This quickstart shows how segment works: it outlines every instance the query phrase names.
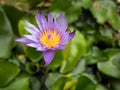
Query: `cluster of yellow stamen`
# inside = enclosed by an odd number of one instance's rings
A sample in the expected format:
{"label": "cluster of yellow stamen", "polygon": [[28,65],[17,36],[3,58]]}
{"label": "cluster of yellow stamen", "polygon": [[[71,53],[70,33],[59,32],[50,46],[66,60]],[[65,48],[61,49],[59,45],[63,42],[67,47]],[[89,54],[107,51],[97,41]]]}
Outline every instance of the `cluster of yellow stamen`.
{"label": "cluster of yellow stamen", "polygon": [[42,44],[43,45],[49,48],[53,48],[54,47],[60,43],[60,34],[58,32],[50,30],[45,30],[45,31],[41,33],[40,38],[41,39],[39,39]]}

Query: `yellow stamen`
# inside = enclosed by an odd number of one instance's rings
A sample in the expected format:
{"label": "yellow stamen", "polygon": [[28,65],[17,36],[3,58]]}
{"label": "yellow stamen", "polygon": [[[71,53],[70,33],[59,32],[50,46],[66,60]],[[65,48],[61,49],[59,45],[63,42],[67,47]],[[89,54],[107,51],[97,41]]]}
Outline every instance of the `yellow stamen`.
{"label": "yellow stamen", "polygon": [[45,46],[49,48],[52,48],[59,44],[60,40],[60,34],[56,32],[48,30],[44,31],[40,36],[40,42]]}

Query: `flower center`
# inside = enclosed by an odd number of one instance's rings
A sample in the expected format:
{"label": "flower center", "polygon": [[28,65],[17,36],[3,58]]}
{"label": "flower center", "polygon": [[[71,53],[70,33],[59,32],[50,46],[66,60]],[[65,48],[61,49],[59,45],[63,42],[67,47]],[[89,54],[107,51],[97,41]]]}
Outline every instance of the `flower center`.
{"label": "flower center", "polygon": [[59,44],[60,40],[60,34],[56,32],[52,31],[47,31],[47,30],[43,32],[42,32],[40,36],[40,42],[41,42],[43,46],[45,46],[49,48],[52,48]]}

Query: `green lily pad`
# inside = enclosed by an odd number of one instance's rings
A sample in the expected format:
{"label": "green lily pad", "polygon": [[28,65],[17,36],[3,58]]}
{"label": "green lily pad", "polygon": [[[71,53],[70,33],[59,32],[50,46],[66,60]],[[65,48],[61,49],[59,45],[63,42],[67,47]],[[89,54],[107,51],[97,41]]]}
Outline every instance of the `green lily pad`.
{"label": "green lily pad", "polygon": [[30,77],[30,80],[31,90],[41,90],[41,84],[39,80],[35,77]]}
{"label": "green lily pad", "polygon": [[96,88],[95,90],[108,90],[106,87],[100,84],[98,84],[97,83]]}
{"label": "green lily pad", "polygon": [[54,1],[53,2],[51,7],[50,8],[50,12],[51,10],[53,14],[58,16],[60,12],[64,12],[65,15],[67,19],[68,23],[72,23],[76,21],[78,19],[79,15],[80,13],[81,15],[81,11],[82,5],[81,1],[77,0],[76,1],[66,0],[67,1],[61,0],[56,0]]}
{"label": "green lily pad", "polygon": [[[54,85],[57,80],[63,76],[62,74],[58,73],[49,73],[46,79],[45,84],[49,90],[51,90],[53,85]],[[51,83],[51,81],[52,81],[52,82]]]}
{"label": "green lily pad", "polygon": [[116,78],[120,78],[120,70],[117,66],[112,63],[112,60],[108,60],[110,61],[103,62],[99,62],[97,65],[98,69],[103,73],[109,76]]}
{"label": "green lily pad", "polygon": [[63,90],[75,90],[76,86],[76,80],[71,80],[66,82]]}
{"label": "green lily pad", "polygon": [[104,52],[97,47],[93,46],[93,48],[92,46],[88,52],[85,57],[86,59],[86,63],[90,65],[92,64],[96,64],[97,62],[104,61],[108,60],[108,58],[105,52]]}
{"label": "green lily pad", "polygon": [[4,88],[0,88],[0,90],[29,90],[29,78],[25,75],[19,75],[14,81]]}
{"label": "green lily pad", "polygon": [[27,56],[32,62],[38,62],[42,57],[42,52],[35,51],[37,50],[34,48],[25,46],[25,48],[24,49]]}
{"label": "green lily pad", "polygon": [[68,48],[62,51],[63,53],[63,60],[62,65],[60,71],[60,72],[65,73],[73,69],[80,59],[85,53],[87,48],[86,42],[84,36],[79,32],[77,30],[75,36],[68,45]]}
{"label": "green lily pad", "polygon": [[19,67],[13,63],[5,61],[0,61],[0,87],[3,87],[9,83],[17,76],[20,71]]}
{"label": "green lily pad", "polygon": [[84,90],[95,90],[95,84],[97,84],[93,82],[90,77],[89,77],[85,75],[81,75],[78,79],[76,86],[76,90],[81,90],[79,89]]}
{"label": "green lily pad", "polygon": [[110,1],[102,0],[98,0],[93,3],[93,7],[90,9],[93,15],[96,19],[98,23],[103,24],[107,21],[110,23],[108,24],[112,24],[111,25],[115,30],[119,30],[120,28],[120,18],[117,12],[116,5],[113,1],[109,0]]}
{"label": "green lily pad", "polygon": [[92,5],[92,0],[82,0],[82,4],[83,8],[87,9],[91,7]]}
{"label": "green lily pad", "polygon": [[1,49],[0,54],[0,58],[5,58],[5,59],[10,57],[11,53],[11,51],[13,43],[13,35],[12,28],[8,19],[3,9],[0,7],[0,43],[1,41],[0,46],[0,51]]}
{"label": "green lily pad", "polygon": [[120,53],[120,49],[116,48],[109,48],[103,51],[107,54],[107,55],[110,59],[111,58],[116,55]]}
{"label": "green lily pad", "polygon": [[52,87],[52,90],[63,90],[65,85],[65,83],[70,79],[67,77],[62,77],[60,78],[56,81]]}
{"label": "green lily pad", "polygon": [[86,68],[86,60],[85,59],[81,59],[76,66],[75,68],[74,66],[73,72],[72,70],[73,75],[78,75],[84,72]]}
{"label": "green lily pad", "polygon": [[116,79],[112,79],[111,81],[111,85],[113,89],[114,90],[120,90],[120,80]]}
{"label": "green lily pad", "polygon": [[[3,7],[8,18],[9,18],[11,25],[13,29],[14,34],[18,36],[19,35],[18,32],[18,22],[25,14],[25,12],[18,9],[17,8],[10,5],[4,5]],[[12,9],[12,14],[11,12]]]}
{"label": "green lily pad", "polygon": [[120,78],[120,70],[119,63],[120,61],[119,60],[120,56],[119,58],[120,54],[120,50],[116,48],[112,48],[110,49],[106,49],[104,52],[107,54],[108,58],[109,56],[108,61],[104,62],[99,62],[97,65],[99,70],[103,73],[109,76],[116,78]]}

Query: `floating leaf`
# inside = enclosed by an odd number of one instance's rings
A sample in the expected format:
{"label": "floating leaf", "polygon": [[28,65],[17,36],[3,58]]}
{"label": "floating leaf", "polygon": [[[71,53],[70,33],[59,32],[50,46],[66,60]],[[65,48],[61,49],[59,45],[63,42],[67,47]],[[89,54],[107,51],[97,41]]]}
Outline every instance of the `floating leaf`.
{"label": "floating leaf", "polygon": [[115,79],[117,80],[113,79],[111,81],[111,85],[113,89],[114,90],[120,90],[120,80]]}
{"label": "floating leaf", "polygon": [[25,75],[19,75],[14,81],[4,88],[1,88],[0,90],[29,90],[29,78]]}
{"label": "floating leaf", "polygon": [[72,81],[68,81],[66,82],[63,90],[75,90],[76,82],[76,80],[70,80]]}
{"label": "floating leaf", "polygon": [[86,50],[87,46],[86,48],[86,43],[85,39],[83,35],[77,31],[76,32],[75,37],[73,39],[68,45],[68,48],[62,51],[63,53],[63,59],[64,59],[61,67],[60,72],[65,73],[69,71],[74,68],[74,67],[78,62],[78,61],[82,55],[83,56],[85,54]]}
{"label": "floating leaf", "polygon": [[52,87],[52,90],[63,90],[65,85],[65,83],[70,79],[67,77],[62,77],[60,78],[56,81]]}
{"label": "floating leaf", "polygon": [[115,30],[119,30],[120,28],[120,18],[117,12],[116,5],[113,1],[109,0],[109,1],[104,0],[106,1],[100,0],[99,1],[95,1],[93,4],[93,7],[90,9],[93,15],[97,20],[98,23],[103,24],[107,21],[108,21]]}
{"label": "floating leaf", "polygon": [[85,75],[81,75],[78,79],[76,86],[76,90],[81,90],[79,89],[84,90],[95,90],[95,84],[89,77]]}
{"label": "floating leaf", "polygon": [[[48,89],[51,90],[52,88],[52,87],[57,80],[63,76],[62,74],[58,73],[49,73],[46,79],[45,83]],[[54,78],[53,79],[53,77],[54,77]],[[51,83],[51,81],[52,81],[52,82]]]}
{"label": "floating leaf", "polygon": [[32,62],[36,62],[40,60],[42,57],[42,52],[35,51],[37,50],[34,48],[29,47],[25,46],[25,49],[24,49],[27,56]]}
{"label": "floating leaf", "polygon": [[99,62],[97,65],[98,69],[103,73],[109,76],[116,78],[120,78],[120,70],[117,66],[112,63],[112,60],[108,60],[110,61],[103,62]]}
{"label": "floating leaf", "polygon": [[17,66],[13,63],[5,61],[0,61],[0,87],[3,87],[12,81],[16,76],[16,74],[17,76],[20,71],[19,67]]}
{"label": "floating leaf", "polygon": [[[18,32],[18,22],[25,14],[25,12],[21,11],[18,9],[12,6],[8,5],[4,5],[3,7],[6,13],[6,14],[10,21],[11,25],[13,29],[13,31],[15,35],[19,35]],[[12,9],[12,14],[11,12]]]}
{"label": "floating leaf", "polygon": [[3,9],[0,7],[0,43],[1,41],[0,46],[0,51],[1,49],[0,54],[0,58],[9,58],[11,54],[11,51],[13,43],[13,35],[12,28],[8,19]]}
{"label": "floating leaf", "polygon": [[74,75],[78,75],[84,72],[86,68],[85,69],[86,63],[85,59],[81,59],[76,66],[76,68],[75,66],[72,72]]}
{"label": "floating leaf", "polygon": [[94,90],[108,90],[106,87],[100,84],[98,84],[97,86],[96,84],[96,89]]}
{"label": "floating leaf", "polygon": [[90,48],[90,49],[86,55],[85,57],[86,59],[86,63],[89,64],[94,64],[98,62],[108,60],[108,56],[107,58],[106,53],[103,52],[103,51],[96,47],[94,47]]}
{"label": "floating leaf", "polygon": [[[54,2],[53,0],[52,7],[51,5],[50,9],[52,12],[52,13],[57,15],[61,12],[64,12],[66,16],[68,23],[72,23],[76,21],[78,18],[79,14],[81,14],[82,3],[78,0],[79,1],[73,1],[69,0],[63,1],[65,0],[55,0]],[[62,8],[61,6],[62,4]]]}
{"label": "floating leaf", "polygon": [[82,6],[86,9],[90,8],[92,5],[92,0],[82,0]]}
{"label": "floating leaf", "polygon": [[41,85],[40,81],[36,78],[34,77],[30,77],[30,80],[31,90],[41,90]]}

